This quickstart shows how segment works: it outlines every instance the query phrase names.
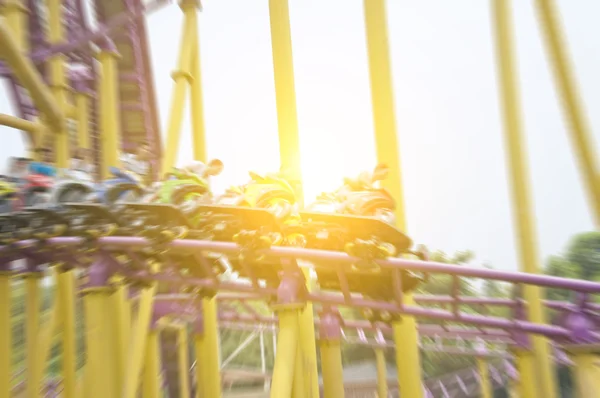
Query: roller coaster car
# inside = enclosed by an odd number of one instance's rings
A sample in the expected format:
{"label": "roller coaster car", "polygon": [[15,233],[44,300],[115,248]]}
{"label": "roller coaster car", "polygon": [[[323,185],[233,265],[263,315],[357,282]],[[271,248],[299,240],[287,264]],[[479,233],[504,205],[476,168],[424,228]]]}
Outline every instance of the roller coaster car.
{"label": "roller coaster car", "polygon": [[206,180],[195,174],[177,169],[172,169],[167,175],[165,180],[161,184],[156,196],[157,202],[162,203],[169,203],[177,205],[181,205],[186,201],[198,199],[210,193],[209,187]]}
{"label": "roller coaster car", "polygon": [[63,170],[60,179],[54,186],[51,193],[51,201],[53,204],[74,203],[79,203],[87,201],[96,191],[96,187],[90,174],[79,170]]}
{"label": "roller coaster car", "polygon": [[[195,227],[210,236],[213,241],[236,242],[250,252],[255,249],[267,248],[276,242],[281,236],[280,225],[275,215],[266,209],[246,207],[236,207],[224,205],[200,205],[196,208],[197,216],[201,221]],[[246,267],[248,267],[253,276],[260,280],[276,284],[279,280],[278,273],[281,269],[280,264],[267,264],[253,256],[245,256],[241,258],[228,258],[233,270],[243,277],[250,277]]]}
{"label": "roller coaster car", "polygon": [[100,204],[86,203],[66,203],[55,209],[55,212],[59,213],[64,218],[68,220],[69,226],[69,233],[75,236],[96,236],[109,235],[114,232],[116,228],[121,228],[126,230],[128,226],[119,216],[119,215],[108,208]]}
{"label": "roller coaster car", "polygon": [[160,228],[163,230],[187,230],[191,229],[192,225],[189,218],[178,208],[172,204],[156,203],[124,203],[120,212],[121,222],[126,224],[128,228],[139,233],[152,228]]}
{"label": "roller coaster car", "polygon": [[60,236],[67,232],[69,228],[68,220],[49,208],[43,207],[30,207],[21,211],[1,216],[0,219],[0,242],[5,243],[9,243],[15,240],[36,239],[45,239]]}
{"label": "roller coaster car", "polygon": [[111,206],[118,202],[134,202],[139,200],[143,197],[145,192],[142,184],[141,177],[133,173],[121,170],[117,168],[111,167],[110,170],[113,177],[97,185],[94,194],[94,202],[100,203]]}
{"label": "roller coaster car", "polygon": [[[393,212],[395,205],[394,199],[386,190],[369,187],[357,180],[346,179],[343,187],[334,193],[321,195],[314,204],[308,207],[308,211],[300,212],[302,223],[296,228],[298,233],[304,236],[306,248],[339,251],[344,251],[351,255],[363,259],[352,267],[352,271],[346,274],[350,291],[360,293],[370,297],[390,300],[394,298],[391,269],[378,267],[373,260],[404,254],[415,254],[410,250],[412,240],[392,225],[394,221]],[[316,270],[321,289],[341,290],[337,269],[331,271],[325,266],[317,265]],[[403,291],[413,290],[422,278],[410,272],[401,271]]]}
{"label": "roller coaster car", "polygon": [[278,283],[278,273],[281,268],[280,262],[267,264],[256,256],[250,255],[252,251],[283,243],[284,237],[281,231],[281,224],[286,222],[294,213],[296,201],[294,190],[288,182],[280,176],[273,174],[263,175],[249,171],[250,180],[246,185],[239,187],[232,187],[222,196],[217,199],[217,205],[201,205],[196,208],[201,221],[197,224],[198,228],[210,232],[214,240],[223,241],[234,241],[244,248],[246,255],[238,258],[230,258],[229,260],[234,270],[242,276],[248,277],[252,276],[270,283]]}
{"label": "roller coaster car", "polygon": [[52,177],[42,174],[29,174],[25,179],[25,183],[23,186],[19,196],[21,197],[21,203],[23,207],[29,207],[36,206],[50,202],[50,192],[52,188],[54,180]]}
{"label": "roller coaster car", "polygon": [[[390,300],[394,298],[391,269],[370,266],[370,261],[379,258],[386,257],[379,247],[383,243],[392,245],[396,253],[407,253],[412,244],[411,239],[394,227],[382,221],[371,217],[335,214],[327,214],[308,212],[301,212],[302,222],[301,233],[306,239],[306,248],[339,251],[345,251],[364,260],[352,266],[352,271],[345,273],[350,291],[360,293],[372,298]],[[315,265],[320,287],[326,290],[340,290],[341,286],[336,268],[331,270],[326,266]],[[409,272],[401,271],[403,291],[409,291],[415,288],[421,281],[421,277]],[[351,241],[355,246],[349,245]]]}

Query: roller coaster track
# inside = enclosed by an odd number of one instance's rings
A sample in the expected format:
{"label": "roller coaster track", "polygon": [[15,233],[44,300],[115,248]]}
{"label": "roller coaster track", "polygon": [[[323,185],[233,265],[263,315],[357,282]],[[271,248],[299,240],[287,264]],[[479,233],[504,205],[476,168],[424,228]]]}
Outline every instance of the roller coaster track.
{"label": "roller coaster track", "polygon": [[[83,0],[66,0],[63,7],[64,23],[66,38],[64,43],[50,45],[45,39],[46,21],[44,3],[39,0],[28,0],[28,7],[30,11],[28,18],[29,28],[27,40],[30,44],[30,54],[42,76],[47,79],[44,61],[49,57],[58,53],[66,54],[66,58],[69,84],[75,91],[88,94],[91,98],[88,117],[90,140],[94,150],[96,162],[99,162],[99,140],[97,98],[98,72],[91,43],[108,38],[113,40],[120,54],[118,65],[121,123],[122,148],[126,150],[134,148],[140,141],[149,141],[156,159],[160,159],[162,148],[158,118],[144,14],[158,8],[167,2],[161,1],[145,4],[138,0],[95,0],[93,6],[99,27],[93,31],[85,16]],[[4,65],[0,65],[0,76],[8,78],[11,97],[19,117],[31,121],[36,120],[39,116],[27,91],[12,75]]]}
{"label": "roller coaster track", "polygon": [[[430,319],[441,324],[419,324],[419,333],[431,340],[422,342],[422,349],[445,351],[452,348],[452,354],[479,355],[477,341],[479,337],[489,344],[529,346],[522,339],[523,333],[533,333],[551,338],[557,345],[590,344],[600,341],[598,330],[600,323],[596,311],[597,305],[582,299],[575,303],[545,302],[548,308],[561,310],[576,317],[569,323],[569,317],[561,317],[559,323],[554,325],[540,325],[526,321],[519,312],[520,299],[491,299],[456,296],[424,297],[416,296],[416,305],[402,305],[402,292],[398,288],[391,299],[367,299],[343,287],[339,292],[316,291],[305,294],[300,300],[309,300],[322,309],[348,305],[381,312],[380,316],[367,321],[345,320],[341,326],[344,338],[358,336],[350,343],[389,345],[390,324],[381,313],[389,312],[393,316],[410,313],[421,319]],[[239,255],[241,247],[232,243],[195,240],[175,240],[163,247],[161,257],[170,264],[164,272],[154,274],[141,254],[153,243],[146,238],[127,236],[102,237],[87,243],[105,249],[91,253],[85,251],[84,239],[76,235],[38,240],[24,240],[0,247],[0,258],[4,263],[26,258],[43,263],[62,261],[73,262],[77,267],[84,257],[93,262],[92,267],[109,267],[110,271],[122,275],[135,286],[143,286],[154,279],[163,285],[218,293],[219,309],[219,322],[223,328],[238,324],[274,326],[278,318],[253,313],[248,301],[277,300],[280,293],[285,295],[281,289],[240,280],[222,280],[215,275],[206,256],[218,253],[233,258]],[[583,296],[600,294],[600,284],[546,276],[463,267],[431,262],[389,258],[385,260],[377,260],[377,265],[398,271],[403,270],[450,274],[457,278],[488,278],[519,285],[526,284],[571,290]],[[318,250],[274,247],[260,252],[270,258],[278,258],[295,269],[309,263],[289,263],[289,259],[307,260],[316,268],[323,268],[334,262],[340,267],[339,278],[346,279],[351,271],[350,265],[359,260],[343,253]],[[203,314],[198,302],[199,294],[161,294],[156,297],[154,308],[156,319],[164,316],[189,322]],[[442,383],[426,384],[433,397],[471,396],[479,379],[472,370],[467,370],[463,376]],[[485,312],[491,306],[515,307],[513,314],[491,316]],[[290,269],[281,275],[283,287],[288,278],[296,278],[303,273]],[[184,253],[196,253],[195,263],[186,262],[178,263]],[[497,355],[497,351],[487,353],[497,358],[490,360],[490,364],[507,359],[505,355]],[[426,306],[441,303],[453,309],[445,311]],[[505,379],[494,376],[496,372],[490,368],[490,373],[496,384],[505,383]],[[180,269],[195,269],[193,276],[181,274]],[[472,312],[477,307],[487,308],[480,313]],[[172,375],[168,374],[165,381],[172,385]],[[448,344],[437,344],[438,336]],[[585,329],[581,328],[581,319],[585,319]],[[556,360],[563,362],[558,351]],[[467,343],[462,348],[459,340]],[[135,291],[131,300],[137,300]],[[322,326],[322,322],[316,321],[317,326]],[[377,283],[392,283],[388,280]]]}

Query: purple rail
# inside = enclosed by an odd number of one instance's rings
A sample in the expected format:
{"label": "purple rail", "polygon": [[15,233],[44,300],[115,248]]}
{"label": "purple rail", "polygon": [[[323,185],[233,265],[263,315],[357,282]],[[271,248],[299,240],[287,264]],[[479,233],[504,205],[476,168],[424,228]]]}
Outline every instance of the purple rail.
{"label": "purple rail", "polygon": [[[396,302],[379,301],[360,297],[347,291],[341,295],[323,292],[307,294],[306,298],[311,301],[328,305],[350,306],[378,311],[386,311],[392,314],[410,314],[422,318],[427,318],[477,326],[539,334],[558,340],[577,339],[572,330],[560,326],[535,324],[527,321],[512,318],[508,319],[495,316],[487,316],[457,311],[448,311],[403,304],[401,288],[396,286]],[[398,259],[389,259],[376,262],[382,267],[388,268],[397,273],[403,270],[450,274],[456,277],[485,278],[514,283],[573,290],[580,293],[600,294],[600,283],[513,272],[469,268],[431,262],[426,262]],[[238,282],[221,282],[216,278],[193,278],[167,274],[151,275],[144,264],[137,264],[136,271],[126,268],[118,269],[128,277],[142,281],[153,279],[177,285],[204,287],[224,291],[253,292],[258,295],[271,296],[276,295],[276,289],[272,287],[264,287]],[[339,267],[340,270],[350,272],[350,265],[360,260],[342,253],[277,247],[260,253],[268,257],[288,259],[297,258],[311,261],[315,267]],[[193,252],[199,257],[202,251],[217,252],[237,255],[241,248],[234,244],[206,241],[178,240],[170,243],[170,248],[178,253]],[[108,251],[121,248],[134,252],[151,244],[146,239],[134,237],[106,237],[98,240],[98,244]],[[74,252],[66,253],[67,249],[73,250],[83,241],[79,238],[71,237],[49,239],[45,244],[63,247],[63,258],[75,258]],[[15,247],[26,248],[31,242],[19,242]],[[591,332],[592,337],[596,342],[599,338],[595,332]],[[463,297],[454,297],[459,304]],[[4,250],[0,248],[0,257]]]}

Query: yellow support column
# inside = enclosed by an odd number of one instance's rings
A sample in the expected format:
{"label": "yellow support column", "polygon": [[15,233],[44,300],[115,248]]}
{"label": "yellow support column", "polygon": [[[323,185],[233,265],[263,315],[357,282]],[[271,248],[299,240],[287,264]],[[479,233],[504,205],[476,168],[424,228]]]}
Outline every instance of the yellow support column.
{"label": "yellow support column", "polygon": [[478,357],[476,360],[480,378],[481,394],[481,398],[492,398],[493,394],[487,361],[484,357]]}
{"label": "yellow support column", "polygon": [[11,278],[10,263],[3,262],[0,271],[0,398],[11,398],[12,356],[12,344],[11,299]]}
{"label": "yellow support column", "polygon": [[306,386],[303,370],[304,369],[303,360],[301,349],[301,345],[300,342],[297,346],[296,358],[294,366],[294,374],[292,390],[292,398],[302,398],[306,397]]}
{"label": "yellow support column", "polygon": [[[67,84],[65,69],[65,56],[61,54],[55,54],[49,60],[51,89],[54,95],[54,99],[64,115],[68,107],[67,98],[69,91]],[[63,5],[61,0],[47,0],[48,10],[48,43],[53,44],[62,43],[65,39],[63,19]],[[69,138],[66,126],[63,120],[63,124],[53,129],[55,146],[54,151],[56,166],[60,168],[64,168],[68,167],[69,161]],[[69,396],[74,393],[74,390],[65,393]]]}
{"label": "yellow support column", "polygon": [[148,335],[146,345],[145,363],[143,373],[142,394],[142,398],[159,398],[162,396],[161,391],[161,387],[160,350],[159,331],[156,327],[152,326]]}
{"label": "yellow support column", "polygon": [[29,33],[28,28],[28,17],[29,11],[28,9],[22,0],[5,0],[0,6],[0,15],[4,16],[12,31],[17,45],[24,54],[28,54],[30,45],[29,47],[28,37]]}
{"label": "yellow support column", "polygon": [[[272,50],[279,145],[281,170],[285,170],[296,191],[297,197],[300,204],[304,202],[302,181],[300,147],[297,111],[290,21],[288,0],[269,0],[269,6]],[[300,332],[299,336],[300,350],[303,357],[302,363],[305,380],[305,389],[307,396],[315,398],[319,396],[319,389],[316,346],[314,331],[314,314],[312,304],[308,302],[300,315],[299,322]],[[304,270],[309,290],[311,289],[308,270]]]}
{"label": "yellow support column", "polygon": [[[385,0],[364,0],[364,6],[366,33],[370,78],[372,107],[377,155],[378,162],[386,164],[389,168],[389,176],[383,184],[397,202],[395,214],[398,228],[406,232],[406,222],[400,157],[396,126],[391,68],[390,61]],[[396,352],[399,387],[403,395],[418,398],[423,396],[421,369],[415,317],[403,316],[401,321],[395,321],[393,325],[396,347]],[[404,304],[409,305],[413,303],[412,295],[406,294]]]}
{"label": "yellow support column", "polygon": [[194,341],[194,352],[196,364],[194,370],[195,370],[196,398],[204,398],[204,387],[206,378],[202,361],[203,351],[203,322],[202,317],[198,317],[194,325],[194,331],[193,335]]}
{"label": "yellow support column", "polygon": [[125,376],[123,380],[124,382],[123,392],[120,398],[135,398],[140,382],[140,377],[143,367],[148,331],[152,315],[153,301],[156,290],[156,283],[152,283],[151,287],[143,289],[140,293],[140,297],[138,303],[138,315],[132,333],[130,340],[130,349],[128,353],[127,363]]}
{"label": "yellow support column", "polygon": [[520,398],[536,398],[538,395],[537,391],[539,391],[536,381],[535,367],[533,354],[528,350],[518,347],[514,347],[512,350],[515,356],[516,365],[519,375],[519,380],[516,384],[517,396]]}
{"label": "yellow support column", "polygon": [[593,135],[585,114],[577,89],[576,81],[569,60],[566,41],[564,40],[559,20],[559,14],[554,0],[535,0],[537,11],[545,36],[548,54],[552,64],[551,69],[554,73],[554,79],[558,90],[562,98],[560,102],[564,113],[566,122],[570,128],[571,138],[580,167],[587,191],[589,203],[593,213],[596,227],[600,229],[600,182],[598,178],[599,168],[595,149],[596,145],[593,139]]}
{"label": "yellow support column", "polygon": [[178,362],[179,380],[179,384],[180,398],[190,398],[189,372],[188,345],[187,330],[185,326],[181,326],[178,330],[177,345],[178,343]]}
{"label": "yellow support column", "polygon": [[114,352],[115,364],[115,383],[117,391],[122,391],[124,383],[123,380],[127,358],[129,342],[130,324],[130,304],[128,298],[128,287],[121,281],[119,281],[117,287],[112,294],[110,298],[111,302],[111,309],[115,312],[111,312],[111,317],[114,326],[112,329],[115,336]]}
{"label": "yellow support column", "polygon": [[119,55],[116,47],[110,38],[105,38],[100,45],[100,51],[97,56],[101,66],[100,81],[100,86],[98,91],[100,115],[100,130],[102,137],[101,143],[102,165],[100,172],[101,178],[105,178],[110,175],[110,167],[120,167],[120,160],[119,156],[121,148],[121,137],[120,130],[121,128],[120,117],[117,62]]}
{"label": "yellow support column", "polygon": [[90,91],[89,93],[81,82],[78,88],[76,86],[75,102],[77,122],[77,128],[78,144],[79,148],[90,149],[89,119],[88,118],[89,113]]}
{"label": "yellow support column", "polygon": [[385,354],[384,347],[380,348],[375,348],[375,352],[377,372],[377,393],[378,398],[387,398],[388,396],[387,374]]}
{"label": "yellow support column", "polygon": [[37,133],[42,129],[42,125],[36,122],[32,122],[27,120],[12,116],[4,114],[0,114],[0,125],[2,125],[29,132],[33,135]]}
{"label": "yellow support column", "polygon": [[48,123],[52,128],[57,129],[64,128],[64,119],[61,110],[51,92],[45,85],[41,76],[30,59],[23,54],[5,20],[0,18],[0,58],[6,61],[12,72],[20,83],[27,89],[36,107],[46,116]]}
{"label": "yellow support column", "polygon": [[600,392],[600,346],[596,344],[592,345],[581,344],[583,345],[576,345],[563,347],[575,364],[572,371],[575,381],[577,392],[577,396],[581,398],[594,397],[599,396]]}
{"label": "yellow support column", "polygon": [[[272,306],[273,311],[277,314],[279,322],[279,328],[277,342],[277,349],[272,377],[270,396],[272,398],[289,398],[292,396],[299,345],[300,332],[299,325],[299,316],[304,307],[304,300],[302,300],[302,294],[305,290],[304,279],[298,270],[285,269],[277,292],[277,300]],[[298,386],[295,391],[302,390]]]}
{"label": "yellow support column", "polygon": [[291,398],[295,371],[296,357],[298,350],[298,320],[299,310],[296,308],[289,309],[278,311],[279,325],[279,330],[277,339],[278,343],[278,347],[273,371],[270,396],[272,398]]}
{"label": "yellow support column", "polygon": [[319,343],[321,356],[321,364],[323,383],[324,398],[343,398],[345,393],[344,386],[342,361],[341,352],[341,325],[339,312],[329,309],[325,309],[325,311],[321,316]]}
{"label": "yellow support column", "polygon": [[77,382],[76,371],[76,352],[75,311],[74,304],[76,297],[74,285],[74,272],[71,270],[65,270],[59,269],[57,289],[59,304],[60,308],[59,313],[61,318],[62,346],[62,358],[63,394],[64,398],[76,398],[76,386]]}
{"label": "yellow support column", "polygon": [[113,346],[115,342],[112,335],[114,327],[111,297],[114,288],[109,284],[110,274],[109,266],[102,258],[98,258],[90,268],[88,285],[82,289],[86,318],[86,333],[87,361],[85,370],[84,389],[91,398],[103,398],[118,395],[115,383],[115,365],[118,361],[114,354]]}
{"label": "yellow support column", "polygon": [[182,121],[187,88],[192,82],[192,73],[191,75],[193,47],[197,45],[197,12],[199,5],[198,0],[182,0],[180,4],[184,17],[180,46],[178,69],[173,72],[172,76],[174,83],[172,95],[172,99],[167,130],[167,141],[165,150],[163,156],[163,162],[161,166],[161,175],[164,175],[171,167],[175,166],[180,141]]}
{"label": "yellow support column", "polygon": [[[504,132],[507,151],[509,173],[511,181],[514,222],[517,230],[517,244],[519,249],[520,261],[522,271],[530,273],[539,273],[540,266],[537,244],[537,239],[530,195],[528,168],[526,158],[525,141],[521,133],[520,98],[513,57],[510,8],[510,0],[493,0],[493,9],[498,69],[500,85],[500,98],[504,123]],[[544,398],[557,398],[555,370],[552,361],[551,349],[548,340],[540,336],[533,336],[532,340],[538,378],[538,386]],[[528,305],[528,316],[530,321],[541,324],[546,323],[546,318],[541,300],[542,292],[538,287],[525,285],[524,290],[524,295]]]}
{"label": "yellow support column", "polygon": [[197,365],[201,367],[203,373],[202,382],[203,398],[218,398],[222,396],[221,387],[220,362],[219,343],[219,333],[217,317],[217,301],[216,297],[208,298],[206,297],[202,299],[202,305],[203,329],[199,343],[200,345],[199,349],[202,355],[198,360]]}
{"label": "yellow support column", "polygon": [[[270,23],[276,104],[279,137],[280,159],[280,167],[288,173],[296,189],[299,200],[303,202],[303,196],[299,139],[293,60],[288,0],[269,0]],[[316,345],[313,340],[311,351],[315,352],[316,358]]]}
{"label": "yellow support column", "polygon": [[27,374],[27,396],[32,398],[39,397],[41,393],[39,382],[40,380],[36,378],[37,361],[40,360],[39,355],[38,338],[40,318],[40,298],[39,283],[43,275],[36,263],[28,260],[27,272],[20,275],[24,281],[26,292],[26,352]]}
{"label": "yellow support column", "polygon": [[189,20],[191,25],[190,29],[194,31],[196,37],[191,56],[191,71],[192,77],[190,95],[190,107],[191,113],[192,135],[193,155],[195,160],[207,162],[206,139],[204,117],[204,106],[202,84],[200,49],[200,39],[198,35],[198,17],[197,13],[190,13]]}

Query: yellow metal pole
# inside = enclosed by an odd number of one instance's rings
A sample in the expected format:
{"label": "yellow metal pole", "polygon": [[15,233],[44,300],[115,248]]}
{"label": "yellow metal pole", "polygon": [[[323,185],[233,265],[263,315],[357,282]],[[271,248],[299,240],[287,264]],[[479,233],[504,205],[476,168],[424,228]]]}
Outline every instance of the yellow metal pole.
{"label": "yellow metal pole", "polygon": [[[525,142],[521,132],[520,107],[520,101],[513,57],[510,8],[510,2],[506,0],[493,0],[493,9],[499,79],[500,83],[500,94],[504,123],[504,130],[508,161],[509,172],[511,180],[514,223],[517,229],[517,244],[519,248],[521,269],[525,272],[532,273],[539,273],[539,258],[537,244],[537,240],[530,196],[528,168],[526,159]],[[538,377],[538,385],[544,398],[556,398],[556,380],[549,341],[541,336],[533,336],[532,341]],[[541,300],[541,291],[538,287],[526,285],[524,289],[524,295],[528,305],[528,314],[530,321],[541,324],[546,322]]]}
{"label": "yellow metal pole", "polygon": [[[63,115],[68,107],[67,98],[69,91],[66,78],[65,69],[65,56],[61,54],[57,54],[50,57],[49,62],[51,89],[54,95],[54,100],[61,111]],[[63,42],[65,38],[63,14],[63,5],[61,0],[47,0],[48,12],[48,41],[51,45]],[[60,168],[64,168],[68,167],[69,161],[69,137],[64,119],[60,125],[52,125],[54,136],[55,151],[54,151],[56,166]],[[64,394],[69,396],[74,393],[74,387]],[[54,115],[45,113],[47,118]],[[70,380],[65,382],[69,385],[69,390],[71,381]]]}
{"label": "yellow metal pole", "polygon": [[76,93],[75,99],[77,112],[76,111],[77,119],[78,143],[79,148],[87,149],[91,148],[90,144],[89,127],[89,121],[88,117],[89,111],[89,104],[90,94],[86,92],[80,91]]}
{"label": "yellow metal pole", "polygon": [[38,351],[38,335],[40,316],[40,301],[39,282],[42,276],[40,272],[33,271],[21,275],[24,280],[26,291],[26,356],[27,370],[27,395],[32,398],[40,396],[40,387],[36,378],[36,368],[39,364],[35,363],[40,359]]}
{"label": "yellow metal pole", "polygon": [[161,175],[162,175],[175,165],[179,146],[185,99],[188,86],[192,81],[192,75],[190,71],[192,63],[193,46],[197,44],[197,24],[192,23],[197,20],[197,10],[199,6],[198,0],[181,0],[180,5],[184,15],[183,27],[180,46],[178,69],[173,72],[172,76],[174,83],[167,133],[167,141],[165,150],[163,155],[163,159]]}
{"label": "yellow metal pole", "polygon": [[203,320],[204,323],[202,337],[200,340],[200,349],[202,353],[201,361],[196,364],[202,367],[204,373],[203,382],[204,398],[218,398],[222,396],[221,387],[220,362],[219,353],[219,341],[217,315],[217,300],[215,296],[212,298],[202,298]]}
{"label": "yellow metal pole", "polygon": [[27,120],[12,116],[4,114],[0,114],[0,125],[2,125],[13,128],[29,132],[35,134],[39,132],[43,128],[39,123],[33,122]]}
{"label": "yellow metal pole", "polygon": [[303,372],[304,371],[303,360],[301,349],[301,345],[298,341],[297,348],[296,357],[294,367],[294,374],[292,390],[292,398],[305,398],[307,393],[305,380]]}
{"label": "yellow metal pole", "polygon": [[341,352],[341,345],[339,340],[321,340],[320,343],[321,363],[323,382],[324,398],[343,398],[345,392],[344,388],[343,371]]}
{"label": "yellow metal pole", "polygon": [[18,46],[25,55],[29,52],[28,31],[28,17],[29,11],[28,9],[22,0],[5,0],[3,4],[0,5],[0,15],[3,15],[13,32]]}
{"label": "yellow metal pole", "polygon": [[187,330],[185,327],[181,327],[178,331],[178,358],[179,384],[180,398],[190,398],[189,371],[188,345]]}
{"label": "yellow metal pole", "polygon": [[194,349],[196,365],[195,367],[196,385],[196,398],[204,398],[204,387],[206,378],[202,361],[203,351],[203,341],[202,330],[203,326],[201,324],[197,324],[194,333]]}
{"label": "yellow metal pole", "polygon": [[[300,150],[294,76],[293,58],[288,0],[269,0],[270,24],[275,90],[279,138],[280,160],[281,168],[286,170],[297,190],[298,198],[302,203],[303,197]],[[311,350],[316,353],[316,345],[313,341]],[[310,371],[311,373],[316,372],[316,368]]]}
{"label": "yellow metal pole", "polygon": [[124,383],[123,379],[125,372],[125,368],[127,361],[127,351],[129,343],[129,336],[130,326],[129,311],[128,290],[126,284],[119,284],[110,297],[111,303],[111,309],[115,310],[111,314],[111,318],[114,323],[112,330],[114,334],[115,344],[113,345],[115,362],[115,385],[117,391],[122,391]]}
{"label": "yellow metal pole", "polygon": [[[314,325],[315,323],[313,306],[312,302],[306,302],[304,308],[300,311],[299,320],[300,333],[299,337],[300,347],[300,352],[304,360],[302,360],[305,384],[305,389],[308,397],[315,398],[319,397],[320,392],[318,375],[315,330]],[[316,283],[311,277],[309,268],[301,268],[306,279],[307,291],[312,292],[315,288]]]}
{"label": "yellow metal pole", "polygon": [[2,268],[0,272],[0,398],[11,398],[12,357],[12,341],[11,304],[11,272],[8,264],[2,264]]}
{"label": "yellow metal pole", "polygon": [[[275,92],[281,169],[286,171],[296,191],[299,203],[303,203],[303,194],[299,137],[293,58],[293,54],[288,0],[269,0],[271,38]],[[305,380],[305,391],[309,397],[319,397],[319,391],[316,344],[314,330],[314,315],[312,303],[307,303],[300,315],[299,320],[300,332],[299,336],[300,350],[302,357],[303,372]],[[307,288],[312,289],[308,270],[303,270],[307,281]]]}
{"label": "yellow metal pole", "polygon": [[57,288],[61,320],[62,342],[62,356],[63,396],[66,398],[76,398],[76,385],[77,381],[76,372],[76,351],[75,314],[74,302],[76,297],[74,286],[74,275],[73,271],[61,271],[58,276],[58,281]]}
{"label": "yellow metal pole", "polygon": [[128,358],[124,380],[124,385],[122,398],[135,398],[138,389],[140,376],[144,359],[149,326],[152,314],[153,300],[156,289],[156,284],[153,284],[150,288],[146,288],[141,291],[138,303],[138,315],[132,333],[130,344],[130,350],[128,354]]}
{"label": "yellow metal pole", "polygon": [[120,164],[119,158],[120,148],[120,122],[119,99],[117,62],[119,55],[115,45],[109,38],[105,39],[100,47],[100,51],[97,56],[101,66],[101,73],[99,94],[100,122],[100,131],[102,135],[102,157],[101,178],[105,178],[110,175],[110,167],[118,167]]}
{"label": "yellow metal pole", "polygon": [[519,398],[534,398],[538,397],[538,390],[533,354],[528,350],[516,347],[513,350],[515,357],[516,366],[519,374],[519,380],[516,386],[517,394]]}
{"label": "yellow metal pole", "polygon": [[489,375],[489,371],[487,362],[485,358],[478,357],[476,360],[480,378],[481,394],[481,398],[492,398],[493,392]]}
{"label": "yellow metal pole", "polygon": [[142,398],[161,398],[160,367],[159,333],[158,329],[152,328],[148,334],[146,345],[145,363],[143,371],[143,378],[142,389],[143,391]]}
{"label": "yellow metal pole", "polygon": [[[406,221],[399,147],[396,126],[391,68],[390,61],[385,0],[363,0],[370,76],[372,107],[377,155],[378,162],[386,164],[389,168],[389,175],[383,185],[396,200],[396,209],[395,214],[398,227],[402,230],[406,231]],[[408,316],[403,316],[401,321],[394,321],[393,325],[396,345],[396,351],[398,378],[399,385],[403,395],[418,398],[423,396],[420,360],[418,345],[418,336],[414,317]],[[413,301],[411,294],[406,294],[403,301],[407,305],[411,305]]]}
{"label": "yellow metal pole", "polygon": [[204,162],[207,162],[206,139],[204,117],[204,106],[202,85],[200,41],[198,35],[198,13],[189,13],[190,29],[195,33],[195,45],[193,46],[191,58],[191,73],[193,78],[191,82],[190,99],[190,103],[192,130],[192,142],[194,159]]}
{"label": "yellow metal pole", "polygon": [[600,369],[599,367],[600,359],[596,353],[590,352],[580,352],[571,356],[575,364],[574,371],[578,396],[582,398],[598,396],[600,393]]}
{"label": "yellow metal pole", "polygon": [[378,398],[387,398],[388,396],[387,374],[386,363],[384,348],[375,348],[375,352],[377,372],[377,390]]}
{"label": "yellow metal pole", "polygon": [[512,351],[514,355],[516,367],[519,375],[519,381],[514,383],[514,390],[516,390],[516,395],[520,398],[534,398],[538,397],[538,391],[537,380],[533,355],[531,351],[518,347],[513,347]]}
{"label": "yellow metal pole", "polygon": [[594,216],[596,227],[600,229],[600,182],[598,178],[599,168],[592,131],[586,118],[581,99],[578,94],[577,85],[569,60],[566,41],[564,40],[556,4],[553,0],[535,0],[537,11],[545,37],[548,54],[553,65],[554,79],[562,100],[559,102],[562,106],[566,121],[569,126],[571,138],[584,180],[588,195],[588,200]]}
{"label": "yellow metal pole", "polygon": [[19,48],[15,39],[11,33],[11,29],[7,25],[6,21],[0,18],[0,58],[4,59],[14,75],[17,79],[28,91],[36,107],[47,116],[47,120],[50,126],[56,129],[62,128],[64,122],[62,113],[51,92],[45,85],[42,78],[29,58],[24,55]]}
{"label": "yellow metal pole", "polygon": [[321,357],[321,370],[323,381],[323,392],[325,398],[343,398],[345,393],[344,386],[342,361],[341,350],[341,316],[338,310],[326,306],[320,316],[319,336],[320,338],[319,344]]}
{"label": "yellow metal pole", "polygon": [[91,398],[102,398],[115,396],[116,391],[114,382],[112,365],[117,361],[113,361],[113,355],[110,345],[110,339],[107,339],[107,333],[110,333],[110,326],[109,301],[110,291],[108,286],[90,288],[83,290],[84,296],[84,302],[86,314],[87,360],[85,372],[87,377],[85,379],[86,386],[84,388]]}
{"label": "yellow metal pole", "polygon": [[279,321],[278,346],[272,378],[270,398],[291,398],[294,376],[294,371],[296,360],[296,356],[298,349],[298,339],[299,335],[298,326],[298,319],[299,311],[296,307],[291,309],[281,310],[278,314]]}

